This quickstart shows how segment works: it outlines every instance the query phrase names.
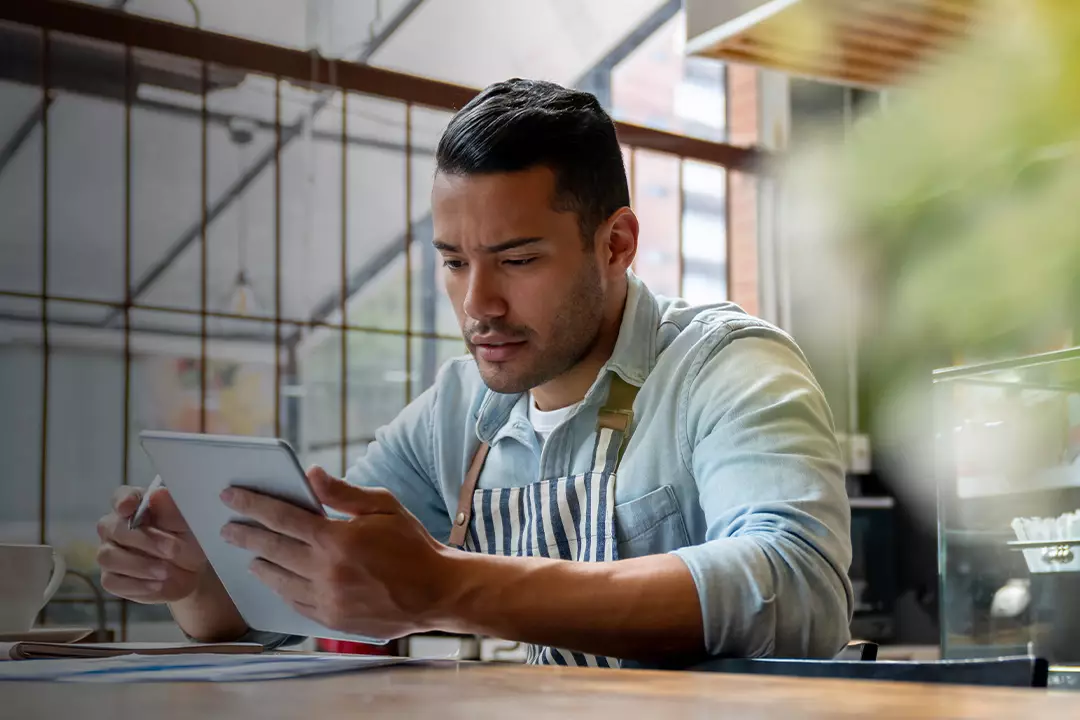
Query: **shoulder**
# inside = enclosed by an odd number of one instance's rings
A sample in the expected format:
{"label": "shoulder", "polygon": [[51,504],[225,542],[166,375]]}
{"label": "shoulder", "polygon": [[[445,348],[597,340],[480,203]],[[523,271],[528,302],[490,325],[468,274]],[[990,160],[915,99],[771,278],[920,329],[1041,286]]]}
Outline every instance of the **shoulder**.
{"label": "shoulder", "polygon": [[682,300],[664,300],[660,302],[661,318],[658,334],[658,349],[661,353],[684,357],[685,382],[693,383],[705,370],[710,374],[719,370],[739,376],[745,374],[757,374],[769,367],[783,367],[809,373],[807,361],[794,339],[779,327],[746,312],[736,304],[727,302],[693,306]]}

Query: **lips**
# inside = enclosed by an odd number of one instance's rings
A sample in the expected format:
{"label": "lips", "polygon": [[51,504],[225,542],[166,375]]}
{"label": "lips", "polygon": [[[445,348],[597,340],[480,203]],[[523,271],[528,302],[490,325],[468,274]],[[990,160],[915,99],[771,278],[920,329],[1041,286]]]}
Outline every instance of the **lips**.
{"label": "lips", "polygon": [[477,338],[471,341],[479,358],[487,362],[496,363],[506,362],[512,359],[523,350],[526,343],[522,340],[487,338],[482,340]]}

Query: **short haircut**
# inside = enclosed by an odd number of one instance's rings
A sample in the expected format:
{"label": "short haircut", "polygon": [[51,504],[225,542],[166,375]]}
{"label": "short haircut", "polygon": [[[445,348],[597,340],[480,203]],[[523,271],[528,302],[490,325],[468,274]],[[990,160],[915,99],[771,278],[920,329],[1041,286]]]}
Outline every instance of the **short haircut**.
{"label": "short haircut", "polygon": [[514,78],[487,87],[454,115],[440,139],[436,153],[437,171],[449,175],[470,175],[522,171],[538,167],[547,167],[555,174],[556,194],[553,203],[556,210],[576,212],[586,248],[591,247],[596,229],[617,210],[631,203],[622,153],[612,121],[593,94],[565,88],[551,82]]}

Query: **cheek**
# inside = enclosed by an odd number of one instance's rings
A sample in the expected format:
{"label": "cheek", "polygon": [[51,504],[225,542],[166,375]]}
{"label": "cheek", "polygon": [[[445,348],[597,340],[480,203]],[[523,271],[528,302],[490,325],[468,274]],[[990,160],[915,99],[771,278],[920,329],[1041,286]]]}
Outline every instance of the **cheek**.
{"label": "cheek", "polygon": [[463,279],[455,275],[445,268],[440,269],[443,287],[452,306],[460,325],[463,325],[465,317],[464,308],[464,302],[467,284]]}

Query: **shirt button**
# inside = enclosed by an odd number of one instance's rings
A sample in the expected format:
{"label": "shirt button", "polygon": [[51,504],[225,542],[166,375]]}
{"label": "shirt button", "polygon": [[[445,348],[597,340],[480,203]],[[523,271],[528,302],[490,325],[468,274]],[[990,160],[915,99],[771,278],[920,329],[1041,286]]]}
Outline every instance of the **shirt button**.
{"label": "shirt button", "polygon": [[459,512],[454,520],[457,525],[464,525],[466,518],[464,512]]}

